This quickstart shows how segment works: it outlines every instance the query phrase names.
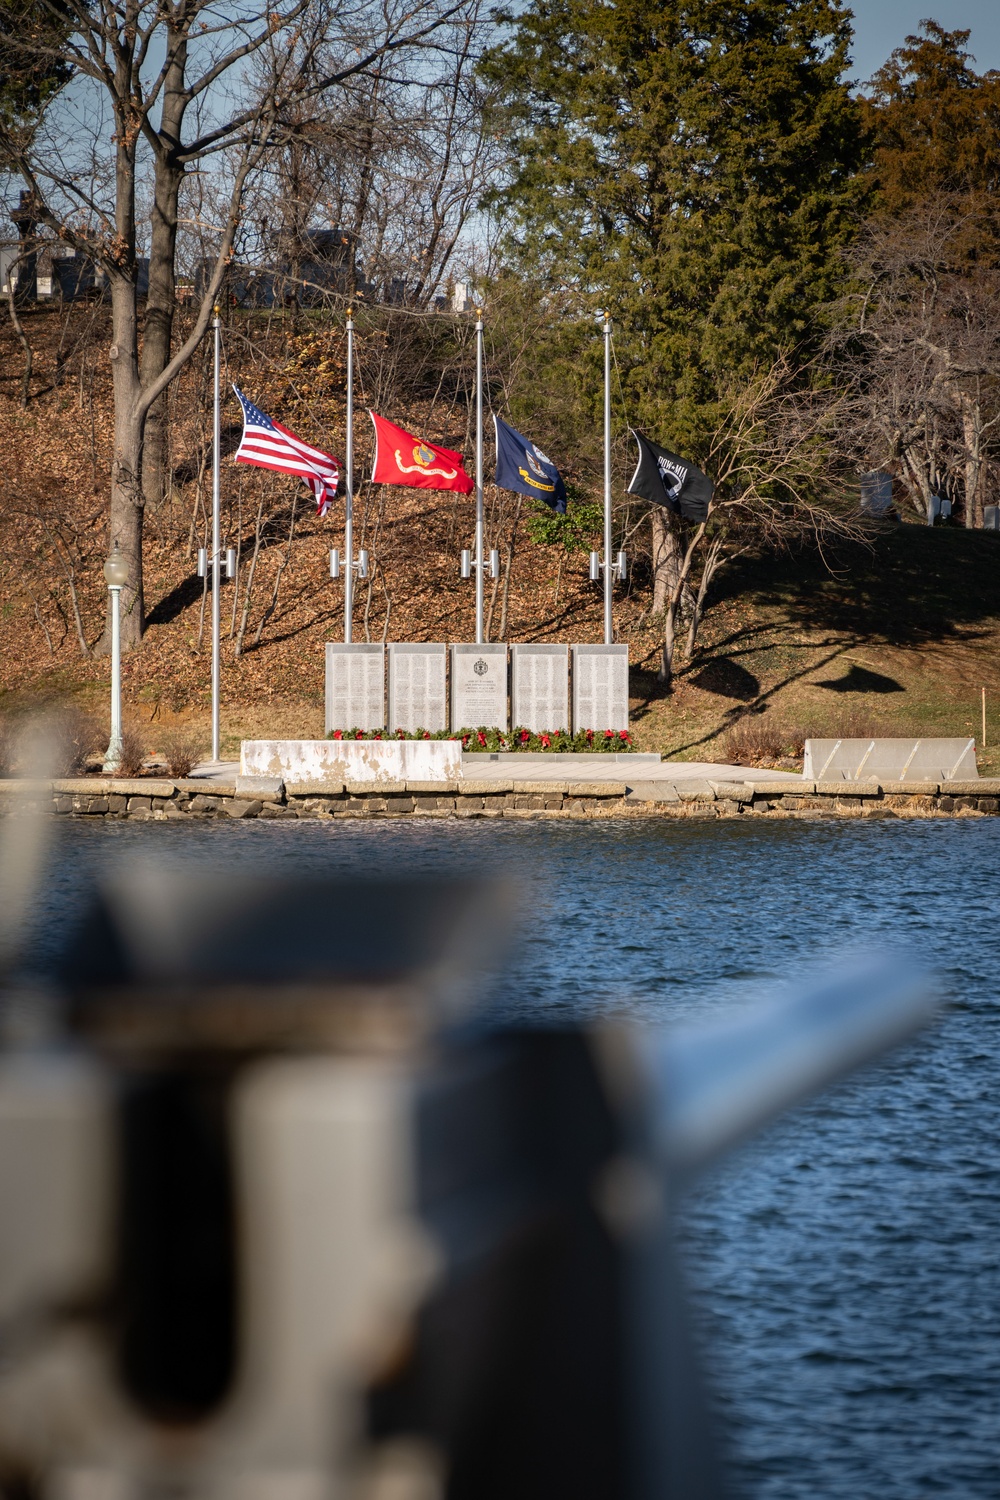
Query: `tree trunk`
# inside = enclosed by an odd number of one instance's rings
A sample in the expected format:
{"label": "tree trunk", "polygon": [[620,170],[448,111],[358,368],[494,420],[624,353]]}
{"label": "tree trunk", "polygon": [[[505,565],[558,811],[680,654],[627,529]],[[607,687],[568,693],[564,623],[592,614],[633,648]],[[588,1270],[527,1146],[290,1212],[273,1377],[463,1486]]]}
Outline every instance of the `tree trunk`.
{"label": "tree trunk", "polygon": [[690,536],[686,546],[681,551],[681,538],[674,532],[679,561],[673,586],[667,597],[664,613],[664,640],[657,680],[669,687],[673,674],[673,658],[676,642],[677,620],[681,602],[688,590],[688,581],[693,560],[706,532],[706,523],[702,522]]}
{"label": "tree trunk", "polygon": [[[114,279],[112,286],[112,343],[109,353],[112,365],[115,416],[114,447],[112,466],[109,546],[117,542],[128,565],[129,575],[121,594],[121,646],[126,650],[140,644],[144,626],[142,537],[144,506],[141,476],[143,421],[137,413],[141,396],[137,348],[137,324],[135,282],[126,273]],[[103,653],[110,649],[110,614],[98,651]]]}
{"label": "tree trunk", "polygon": [[20,405],[26,409],[30,399],[30,386],[33,370],[33,350],[24,330],[19,314],[15,289],[15,284],[12,280],[8,282],[8,304],[12,324],[25,355],[25,365],[22,380]]}
{"label": "tree trunk", "polygon": [[931,504],[932,486],[928,471],[913,448],[905,448],[900,455],[904,468],[909,477],[911,494],[915,491],[919,497],[925,520],[931,516]]}
{"label": "tree trunk", "polygon": [[[184,166],[176,159],[188,100],[183,91],[188,47],[184,36],[168,26],[166,47],[171,61],[164,87],[164,99],[158,135],[162,146],[154,165],[154,189],[151,222],[149,277],[140,369],[142,384],[147,387],[169,364],[176,302],[175,266],[179,191],[184,177]],[[145,503],[155,508],[165,496],[168,488],[167,395],[165,391],[148,412],[143,436],[142,485]]]}
{"label": "tree trunk", "polygon": [[698,632],[703,615],[706,596],[709,588],[722,560],[723,537],[717,534],[713,539],[706,557],[696,597],[690,616],[689,627],[685,650],[685,659],[690,660],[695,652]]}
{"label": "tree trunk", "polygon": [[662,615],[667,607],[668,601],[675,590],[683,558],[683,551],[679,534],[671,524],[668,514],[662,507],[654,505],[650,510],[652,542],[653,594],[651,610],[654,616]]}
{"label": "tree trunk", "polygon": [[964,463],[964,492],[965,526],[970,529],[982,529],[984,522],[981,479],[983,470],[982,449],[981,414],[978,401],[968,393],[962,393],[961,408],[965,454]]}

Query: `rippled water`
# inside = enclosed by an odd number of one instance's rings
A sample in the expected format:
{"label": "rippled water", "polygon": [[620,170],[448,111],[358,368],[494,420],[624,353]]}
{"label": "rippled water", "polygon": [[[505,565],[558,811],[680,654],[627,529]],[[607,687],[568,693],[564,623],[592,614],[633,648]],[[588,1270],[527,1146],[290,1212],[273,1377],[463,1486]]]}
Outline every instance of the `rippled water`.
{"label": "rippled water", "polygon": [[998,1496],[1000,1490],[1000,938],[997,897],[1000,820],[685,824],[649,821],[614,823],[207,824],[192,828],[64,824],[60,855],[38,927],[39,954],[48,957],[96,872],[127,855],[251,868],[380,871],[505,868],[523,887],[531,924],[502,1003],[512,1017],[557,1018],[627,1006],[645,1021],[705,1012],[857,942],[895,945],[943,975],[952,1003],[936,1029],[917,1044],[786,1119],[691,1197],[683,1226],[687,1262],[714,1345],[717,1382],[734,1429],[733,1477],[738,1493],[774,1500]]}

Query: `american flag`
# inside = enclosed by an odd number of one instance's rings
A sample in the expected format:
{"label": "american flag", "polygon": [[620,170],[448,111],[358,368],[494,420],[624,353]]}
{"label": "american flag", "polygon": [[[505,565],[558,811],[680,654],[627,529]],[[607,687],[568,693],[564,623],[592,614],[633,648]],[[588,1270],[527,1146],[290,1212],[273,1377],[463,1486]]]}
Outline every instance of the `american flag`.
{"label": "american flag", "polygon": [[339,477],[339,462],[331,455],[304,442],[283,426],[270,418],[234,385],[233,389],[242,406],[244,424],[242,438],[235,456],[236,461],[294,475],[300,478],[312,489],[317,501],[317,514],[323,517],[336,494]]}

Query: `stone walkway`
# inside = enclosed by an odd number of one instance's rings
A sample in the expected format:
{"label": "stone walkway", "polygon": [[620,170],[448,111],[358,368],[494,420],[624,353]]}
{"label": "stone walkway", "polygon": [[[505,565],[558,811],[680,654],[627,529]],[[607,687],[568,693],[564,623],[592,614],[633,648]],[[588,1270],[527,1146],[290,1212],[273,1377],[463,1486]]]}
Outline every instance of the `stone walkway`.
{"label": "stone walkway", "polygon": [[801,781],[801,776],[787,772],[743,767],[732,764],[662,760],[657,754],[538,754],[512,753],[499,755],[463,754],[463,775],[477,780],[510,779],[517,781],[624,781],[628,784],[654,782],[680,783],[690,781],[747,782],[784,780]]}

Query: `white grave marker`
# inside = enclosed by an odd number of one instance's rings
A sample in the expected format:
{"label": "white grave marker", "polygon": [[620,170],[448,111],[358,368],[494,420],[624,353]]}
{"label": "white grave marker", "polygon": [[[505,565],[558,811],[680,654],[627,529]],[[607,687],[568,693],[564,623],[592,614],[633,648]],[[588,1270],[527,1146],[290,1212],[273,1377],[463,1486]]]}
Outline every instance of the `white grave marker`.
{"label": "white grave marker", "polygon": [[569,726],[568,658],[566,645],[547,644],[515,644],[511,646],[511,680],[512,722],[515,727],[524,727],[536,732],[566,730]]}
{"label": "white grave marker", "polygon": [[325,726],[327,734],[336,729],[360,728],[366,730],[385,727],[384,663],[386,650],[382,644],[354,643],[326,643],[326,707]]}
{"label": "white grave marker", "polygon": [[585,644],[571,646],[572,676],[573,732],[589,729],[602,731],[608,729],[621,731],[628,728],[628,645]]}
{"label": "white grave marker", "polygon": [[447,646],[442,643],[391,643],[388,647],[388,671],[389,729],[440,731],[446,729],[446,684]]}
{"label": "white grave marker", "polygon": [[453,644],[451,648],[451,729],[490,727],[506,730],[508,726],[507,682],[507,646],[503,643]]}

